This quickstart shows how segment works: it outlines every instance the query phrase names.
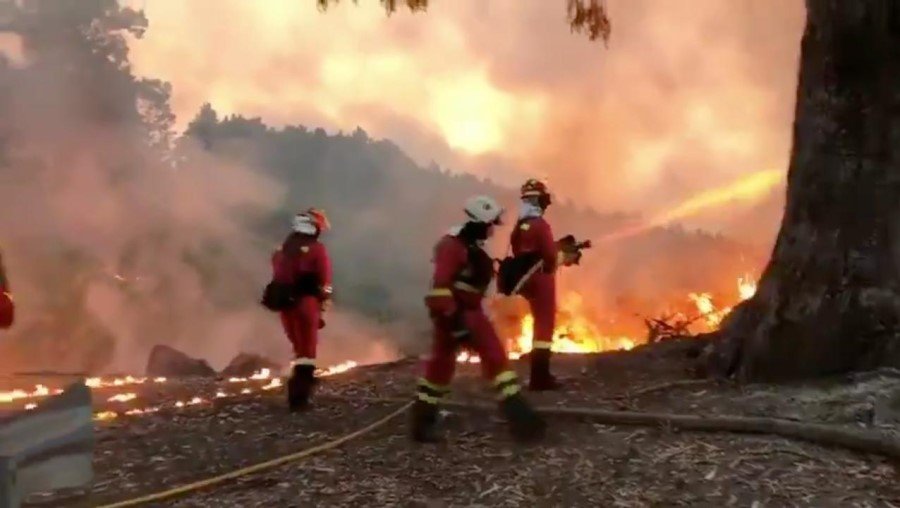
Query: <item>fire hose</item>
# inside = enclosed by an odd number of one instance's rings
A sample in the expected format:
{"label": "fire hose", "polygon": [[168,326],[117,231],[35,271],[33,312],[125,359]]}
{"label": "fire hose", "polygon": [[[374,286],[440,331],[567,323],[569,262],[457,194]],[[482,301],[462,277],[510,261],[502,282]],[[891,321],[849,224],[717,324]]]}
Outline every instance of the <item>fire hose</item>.
{"label": "fire hose", "polygon": [[100,506],[99,508],[118,508],[135,506],[151,502],[162,501],[210,487],[231,480],[306,458],[319,453],[333,449],[347,442],[371,432],[383,426],[393,419],[407,411],[412,404],[408,399],[403,399],[403,406],[384,417],[365,427],[328,442],[287,455],[259,463],[226,473],[166,490],[110,504]]}

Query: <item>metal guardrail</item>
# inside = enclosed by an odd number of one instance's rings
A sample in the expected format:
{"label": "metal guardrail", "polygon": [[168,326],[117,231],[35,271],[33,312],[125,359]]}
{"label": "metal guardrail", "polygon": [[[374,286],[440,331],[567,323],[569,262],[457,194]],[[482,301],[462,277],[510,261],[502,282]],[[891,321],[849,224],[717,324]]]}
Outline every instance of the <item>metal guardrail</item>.
{"label": "metal guardrail", "polygon": [[91,391],[82,381],[70,386],[60,394],[47,399],[35,409],[14,414],[0,419],[0,508],[18,508],[24,498],[33,493],[80,487],[90,484],[93,479],[93,467],[92,463],[94,444]]}

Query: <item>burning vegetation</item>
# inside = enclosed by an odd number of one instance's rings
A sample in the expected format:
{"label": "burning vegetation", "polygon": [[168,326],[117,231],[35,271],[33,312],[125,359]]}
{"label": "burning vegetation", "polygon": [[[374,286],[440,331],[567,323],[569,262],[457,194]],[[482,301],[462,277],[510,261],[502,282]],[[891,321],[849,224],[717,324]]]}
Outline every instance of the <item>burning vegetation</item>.
{"label": "burning vegetation", "polygon": [[[610,333],[604,330],[601,321],[585,301],[585,295],[575,291],[569,291],[562,295],[553,338],[553,351],[559,353],[598,353],[608,351],[629,350],[638,345],[667,338],[715,330],[734,305],[753,296],[756,291],[756,284],[748,275],[737,279],[735,293],[721,298],[732,303],[721,307],[710,292],[688,293],[682,302],[675,302],[675,311],[666,310],[661,317],[642,319],[647,328],[647,334]],[[491,310],[499,331],[505,339],[510,358],[517,359],[532,350],[533,318],[529,312],[527,303],[521,298],[495,298],[491,303]],[[480,363],[478,356],[468,351],[462,351],[456,359],[463,363]]]}

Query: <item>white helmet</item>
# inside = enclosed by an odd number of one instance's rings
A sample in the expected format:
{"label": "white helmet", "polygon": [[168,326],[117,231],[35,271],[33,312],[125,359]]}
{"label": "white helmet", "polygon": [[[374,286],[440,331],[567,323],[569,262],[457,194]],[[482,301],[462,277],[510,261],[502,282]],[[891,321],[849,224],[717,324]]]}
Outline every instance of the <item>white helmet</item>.
{"label": "white helmet", "polygon": [[292,222],[292,230],[295,232],[308,235],[315,235],[317,232],[317,228],[314,219],[307,214],[303,213],[299,213],[294,216]]}
{"label": "white helmet", "polygon": [[473,197],[467,200],[464,210],[469,219],[474,222],[478,222],[488,224],[499,224],[504,210],[494,199],[488,196],[481,195]]}

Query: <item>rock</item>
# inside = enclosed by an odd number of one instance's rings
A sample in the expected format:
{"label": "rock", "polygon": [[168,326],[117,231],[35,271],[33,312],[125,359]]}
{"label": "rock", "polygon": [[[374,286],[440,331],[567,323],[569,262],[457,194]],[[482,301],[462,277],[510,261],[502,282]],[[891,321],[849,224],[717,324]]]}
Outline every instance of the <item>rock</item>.
{"label": "rock", "polygon": [[900,423],[900,389],[895,389],[879,394],[874,397],[873,406],[873,419],[875,424],[880,425],[886,425]]}
{"label": "rock", "polygon": [[151,351],[148,361],[146,372],[147,376],[179,377],[188,376],[195,376],[212,377],[216,375],[215,371],[206,361],[192,358],[185,354],[171,347],[162,345],[156,345]]}
{"label": "rock", "polygon": [[247,377],[263,369],[269,369],[273,374],[279,372],[281,366],[274,362],[266,358],[259,355],[246,353],[240,353],[229,363],[221,373],[222,376],[229,377]]}

